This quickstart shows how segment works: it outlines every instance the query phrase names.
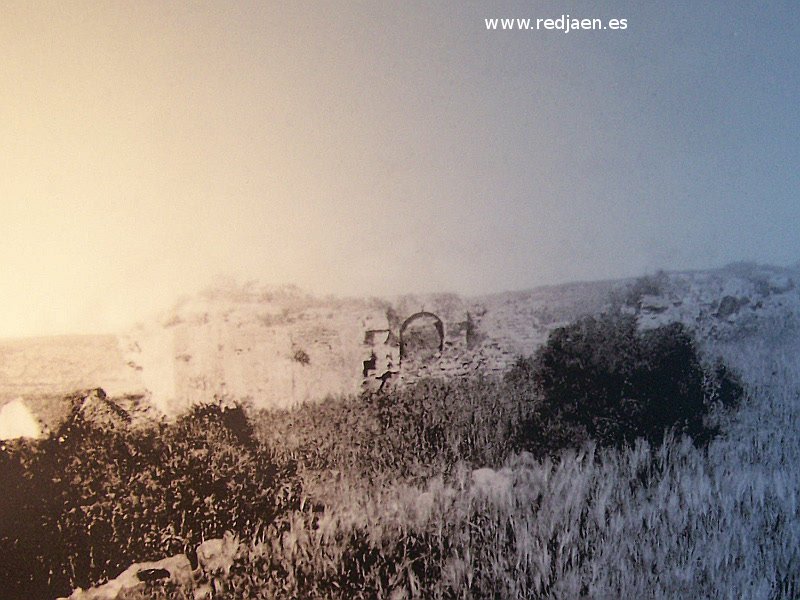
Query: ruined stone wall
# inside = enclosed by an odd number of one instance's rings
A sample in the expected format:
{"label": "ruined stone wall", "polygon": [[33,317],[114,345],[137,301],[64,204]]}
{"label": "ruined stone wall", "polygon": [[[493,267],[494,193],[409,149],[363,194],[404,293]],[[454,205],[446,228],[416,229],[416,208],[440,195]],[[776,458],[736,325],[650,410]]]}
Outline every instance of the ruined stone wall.
{"label": "ruined stone wall", "polygon": [[[532,354],[554,326],[567,322],[577,311],[597,309],[600,304],[587,305],[585,290],[565,307],[557,305],[568,289],[555,296],[547,290],[465,300],[452,294],[401,297],[393,299],[313,299],[306,296],[270,298],[213,298],[187,306],[167,319],[159,332],[139,332],[143,339],[130,345],[141,352],[129,362],[136,365],[159,407],[172,414],[198,402],[246,400],[257,407],[288,408],[300,403],[412,383],[421,378],[445,378],[500,374],[510,367],[518,356]],[[404,343],[407,355],[401,356]]]}
{"label": "ruined stone wall", "polygon": [[[184,315],[170,321],[164,329],[163,344],[171,348],[170,361],[174,383],[172,390],[164,384],[161,389],[173,397],[160,400],[169,412],[177,412],[194,403],[230,400],[246,400],[258,407],[287,408],[309,400],[320,400],[329,395],[352,394],[361,391],[363,362],[368,352],[363,346],[365,329],[387,325],[384,312],[365,303],[358,304],[334,302],[305,307],[301,310],[260,304],[240,306],[206,306],[207,310],[199,314]],[[147,362],[143,351],[137,364]],[[147,369],[143,368],[143,378],[147,380]]]}
{"label": "ruined stone wall", "polygon": [[[78,350],[83,362],[70,363],[71,349],[52,350],[62,359],[45,361],[53,370],[29,376],[28,372],[37,361],[24,358],[7,360],[0,374],[0,391],[4,379],[11,398],[20,395],[14,386],[63,384],[65,394],[80,388],[102,387],[111,397],[123,393],[146,393],[153,405],[172,416],[199,402],[247,401],[260,408],[289,408],[303,402],[409,384],[425,376],[446,378],[501,374],[521,355],[530,355],[545,341],[550,330],[582,313],[599,310],[608,299],[609,284],[594,283],[467,299],[451,294],[404,296],[392,299],[356,299],[314,298],[292,289],[274,294],[252,290],[213,293],[183,302],[169,314],[135,328],[123,335]],[[401,346],[406,343],[406,355],[401,357]],[[422,315],[409,326],[410,317]]]}

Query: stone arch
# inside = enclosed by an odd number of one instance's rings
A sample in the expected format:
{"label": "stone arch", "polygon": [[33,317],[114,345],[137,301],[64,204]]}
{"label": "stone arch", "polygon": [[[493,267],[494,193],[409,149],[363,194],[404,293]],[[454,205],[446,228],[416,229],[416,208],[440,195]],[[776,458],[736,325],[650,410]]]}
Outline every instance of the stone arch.
{"label": "stone arch", "polygon": [[430,312],[422,311],[412,315],[404,321],[400,329],[400,357],[401,361],[413,355],[420,355],[423,359],[428,358],[436,352],[442,352],[444,345],[444,324],[438,316]]}

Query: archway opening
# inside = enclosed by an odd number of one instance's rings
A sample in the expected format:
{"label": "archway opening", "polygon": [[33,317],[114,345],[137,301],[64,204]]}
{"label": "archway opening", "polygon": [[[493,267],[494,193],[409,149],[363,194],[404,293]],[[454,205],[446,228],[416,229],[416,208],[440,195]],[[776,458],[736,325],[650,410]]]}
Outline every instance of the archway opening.
{"label": "archway opening", "polygon": [[411,316],[405,320],[400,329],[400,361],[428,362],[442,352],[444,344],[444,325],[441,319],[433,313],[422,311]]}

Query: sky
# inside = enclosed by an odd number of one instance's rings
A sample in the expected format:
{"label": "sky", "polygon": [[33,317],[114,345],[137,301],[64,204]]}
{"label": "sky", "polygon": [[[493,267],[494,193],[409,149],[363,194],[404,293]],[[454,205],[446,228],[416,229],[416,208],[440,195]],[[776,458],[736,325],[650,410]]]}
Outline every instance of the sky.
{"label": "sky", "polygon": [[[406,293],[449,292],[474,295],[566,282],[631,277],[657,271],[715,268],[737,260],[788,266],[800,261],[800,7],[795,0],[630,2],[616,1],[501,1],[221,0],[53,1],[6,0],[0,11],[0,336],[116,332],[225,276],[271,285],[294,284],[314,294],[385,296]],[[600,19],[606,29],[547,29],[545,20],[562,17]],[[531,19],[532,29],[491,29],[486,19]],[[625,29],[608,29],[610,19],[625,20]]]}

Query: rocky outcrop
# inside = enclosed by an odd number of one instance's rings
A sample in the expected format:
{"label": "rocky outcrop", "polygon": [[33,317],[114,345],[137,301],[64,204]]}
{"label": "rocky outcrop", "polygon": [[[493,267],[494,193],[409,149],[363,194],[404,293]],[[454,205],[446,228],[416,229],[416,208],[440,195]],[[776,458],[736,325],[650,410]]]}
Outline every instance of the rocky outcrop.
{"label": "rocky outcrop", "polygon": [[215,593],[220,593],[223,589],[225,580],[229,575],[235,560],[240,558],[244,547],[240,544],[239,537],[227,530],[222,538],[208,540],[199,545],[196,552],[200,574],[200,585],[195,592],[195,600],[210,597]]}
{"label": "rocky outcrop", "polygon": [[0,440],[8,440],[22,437],[35,439],[43,436],[43,426],[25,403],[22,398],[18,398],[6,404],[0,408]]}
{"label": "rocky outcrop", "polygon": [[115,578],[100,586],[86,590],[78,588],[67,598],[62,598],[58,600],[115,600],[123,591],[143,588],[146,584],[159,581],[174,583],[191,592],[194,587],[194,576],[189,559],[185,554],[180,554],[157,561],[135,563]]}
{"label": "rocky outcrop", "polygon": [[721,300],[715,316],[721,319],[729,319],[739,313],[740,308],[748,304],[749,300],[745,298],[741,299],[730,295],[726,295]]}
{"label": "rocky outcrop", "polygon": [[472,471],[472,485],[471,492],[473,496],[483,496],[497,500],[508,496],[511,492],[513,485],[513,472],[508,468],[503,468],[499,470],[495,470],[490,468],[481,468]]}
{"label": "rocky outcrop", "polygon": [[196,552],[198,567],[193,571],[189,558],[183,553],[157,561],[134,563],[118,576],[99,586],[85,590],[78,588],[67,598],[61,598],[57,600],[115,600],[125,591],[143,588],[147,585],[172,584],[182,588],[184,596],[198,600],[211,597],[222,590],[224,579],[230,575],[230,571],[236,559],[240,558],[244,547],[240,543],[239,538],[227,530],[222,538],[206,540],[197,547]]}
{"label": "rocky outcrop", "polygon": [[661,275],[659,294],[643,295],[637,311],[639,326],[644,329],[654,328],[672,322],[681,322],[701,339],[729,340],[759,332],[763,335],[773,331],[777,334],[800,313],[800,292],[793,283],[800,274],[797,270],[742,264],[735,264],[720,270],[696,272],[665,273]]}
{"label": "rocky outcrop", "polygon": [[197,557],[199,566],[206,572],[213,575],[223,573],[228,576],[235,559],[240,555],[240,543],[238,537],[227,530],[222,538],[208,540],[200,544],[197,549]]}
{"label": "rocky outcrop", "polygon": [[129,414],[115,402],[108,398],[104,390],[100,388],[96,388],[85,393],[82,399],[78,399],[76,409],[83,419],[92,423],[99,428],[110,430],[121,430],[127,428],[131,423],[131,418]]}

